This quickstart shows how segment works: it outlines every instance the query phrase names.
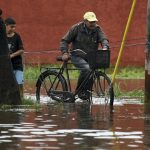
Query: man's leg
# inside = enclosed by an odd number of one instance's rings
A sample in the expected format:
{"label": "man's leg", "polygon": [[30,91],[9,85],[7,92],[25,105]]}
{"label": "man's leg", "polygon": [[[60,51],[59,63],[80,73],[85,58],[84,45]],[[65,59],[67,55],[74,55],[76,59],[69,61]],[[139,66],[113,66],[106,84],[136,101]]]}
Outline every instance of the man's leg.
{"label": "man's leg", "polygon": [[[76,90],[77,91],[81,84],[85,79],[85,78],[87,75],[91,70],[88,63],[83,59],[80,57],[72,56],[71,59],[72,62],[75,66],[76,67],[80,70],[80,74],[78,80]],[[84,92],[82,93],[87,93],[87,97],[86,95],[85,98],[86,100],[88,96],[89,98],[89,92],[86,91],[89,90],[90,90],[89,83],[88,84],[89,80],[85,86],[85,87],[82,91]]]}
{"label": "man's leg", "polygon": [[19,87],[19,90],[21,98],[23,99],[23,82],[24,84],[23,76],[23,71],[18,70],[14,70],[14,73]]}

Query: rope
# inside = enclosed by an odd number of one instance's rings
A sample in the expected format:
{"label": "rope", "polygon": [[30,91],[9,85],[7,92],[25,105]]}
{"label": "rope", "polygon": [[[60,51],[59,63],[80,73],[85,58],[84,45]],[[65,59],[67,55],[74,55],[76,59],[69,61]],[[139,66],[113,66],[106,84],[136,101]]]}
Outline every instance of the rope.
{"label": "rope", "polygon": [[[139,46],[146,46],[147,43],[146,42],[146,38],[142,37],[138,37],[140,38],[135,38],[126,40],[126,43],[124,47],[128,47]],[[59,52],[61,51],[57,48],[51,48],[53,49],[46,50],[32,51],[25,51],[24,54],[43,54],[50,53]],[[110,44],[111,46],[112,44],[111,49],[113,48],[117,48],[121,46],[119,45],[120,43],[121,45],[122,41],[113,41],[115,42],[110,42]],[[141,41],[139,40],[144,40],[145,42],[141,42],[139,43],[140,42],[137,43],[127,44],[127,42],[136,41]],[[9,55],[0,55],[0,57],[4,57]],[[117,42],[118,44],[116,44]]]}
{"label": "rope", "polygon": [[[24,54],[43,54],[46,53],[44,54],[48,53],[61,52],[57,49],[53,50],[55,49],[49,49],[51,50],[47,50],[41,51],[43,50],[39,51],[25,51]],[[146,46],[146,43],[144,42],[142,42],[140,43],[127,44],[126,43],[124,47],[128,47],[139,46]],[[114,45],[116,46],[111,46],[111,50],[113,48],[117,48],[121,46],[119,45]]]}

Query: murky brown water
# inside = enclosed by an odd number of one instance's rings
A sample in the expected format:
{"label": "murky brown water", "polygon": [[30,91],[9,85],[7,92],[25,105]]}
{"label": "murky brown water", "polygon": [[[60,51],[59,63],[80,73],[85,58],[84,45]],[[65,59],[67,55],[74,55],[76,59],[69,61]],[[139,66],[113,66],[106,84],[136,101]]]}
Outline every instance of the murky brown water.
{"label": "murky brown water", "polygon": [[[0,110],[0,150],[68,150],[150,150],[150,105],[144,109],[144,105],[137,101],[133,102],[135,100],[115,100],[115,104],[113,113],[110,113],[109,109],[100,104],[95,103],[91,105],[80,102],[73,104],[50,104],[43,106],[41,110],[29,109],[18,109]],[[144,88],[144,80],[117,80],[117,82],[120,86],[121,90],[126,91]],[[25,83],[25,93],[35,94],[35,83]]]}
{"label": "murky brown water", "polygon": [[91,105],[83,103],[69,104],[50,104],[44,107],[40,110],[13,109],[5,111],[0,110],[0,149],[3,150],[43,150],[47,149],[58,150],[148,150],[150,147],[150,107],[145,110],[143,104],[126,104],[121,102],[114,106],[114,112],[112,113],[102,105],[97,105],[95,104]]}

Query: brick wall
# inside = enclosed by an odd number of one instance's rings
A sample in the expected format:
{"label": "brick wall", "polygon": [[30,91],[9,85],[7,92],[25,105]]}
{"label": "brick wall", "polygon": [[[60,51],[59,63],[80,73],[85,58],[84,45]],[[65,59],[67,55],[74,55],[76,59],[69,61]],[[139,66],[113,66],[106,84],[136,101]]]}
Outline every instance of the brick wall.
{"label": "brick wall", "polygon": [[[4,18],[7,16],[11,16],[15,18],[17,22],[17,31],[21,34],[26,52],[25,55],[25,63],[55,63],[55,57],[59,52],[59,43],[61,38],[70,27],[72,25],[83,19],[82,18],[83,14],[87,11],[94,11],[97,15],[100,24],[108,37],[110,41],[111,49],[111,63],[115,64],[125,27],[130,10],[132,2],[131,0],[92,0],[0,0],[0,6],[4,12],[3,17]],[[145,54],[144,54],[146,34],[146,12],[147,0],[138,0],[136,6],[135,11],[127,37],[127,42],[121,60],[121,65],[131,65],[144,66],[144,62]]]}

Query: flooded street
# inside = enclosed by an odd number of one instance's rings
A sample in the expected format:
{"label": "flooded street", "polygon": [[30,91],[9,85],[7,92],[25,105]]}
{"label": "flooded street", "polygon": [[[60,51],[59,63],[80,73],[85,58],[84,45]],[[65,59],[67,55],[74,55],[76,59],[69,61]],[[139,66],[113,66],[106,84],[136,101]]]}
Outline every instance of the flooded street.
{"label": "flooded street", "polygon": [[[13,109],[0,110],[0,149],[3,150],[150,150],[150,106],[147,104],[145,108],[142,100],[132,99],[115,99],[114,104],[114,109],[112,110],[108,107],[104,106],[102,102],[94,101],[91,105],[84,102],[78,101],[74,104],[69,104],[51,103],[48,101],[48,97],[43,96],[42,99],[43,106],[39,109],[31,109],[22,107]],[[128,82],[135,86],[127,85],[127,82],[119,81],[122,91],[137,89],[143,89],[144,84],[143,80],[135,80],[131,80]],[[26,97],[30,97],[31,99],[35,100],[35,82],[30,84],[25,84],[25,90]]]}
{"label": "flooded street", "polygon": [[150,147],[150,111],[144,111],[144,107],[143,104],[128,104],[124,101],[115,102],[114,111],[110,113],[110,109],[101,105],[96,104],[90,105],[85,103],[65,104],[50,104],[43,106],[40,110],[30,109],[18,109],[0,110],[0,149],[5,150],[43,150],[47,149],[58,150],[144,150],[148,150]]}

